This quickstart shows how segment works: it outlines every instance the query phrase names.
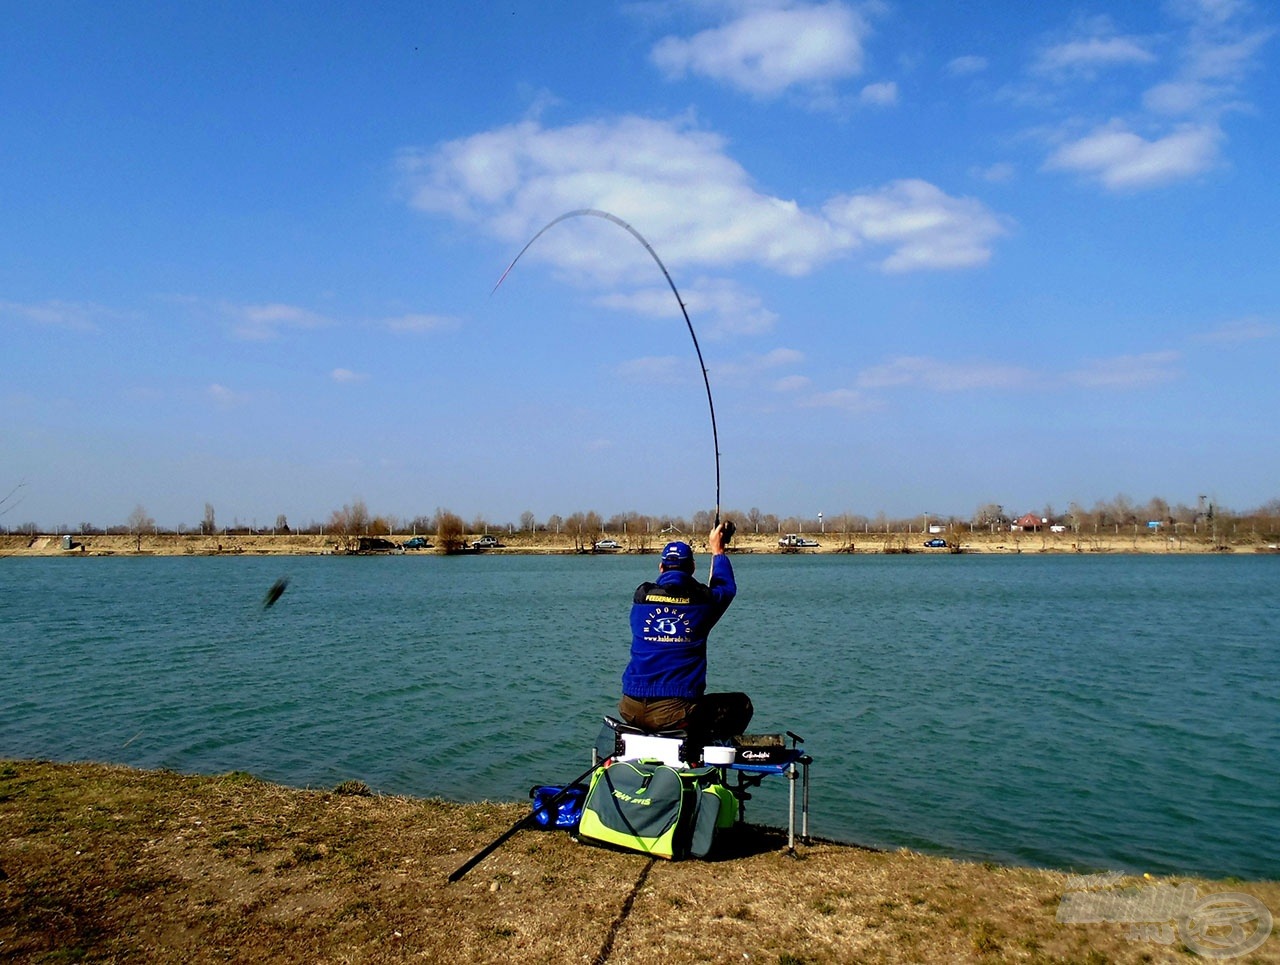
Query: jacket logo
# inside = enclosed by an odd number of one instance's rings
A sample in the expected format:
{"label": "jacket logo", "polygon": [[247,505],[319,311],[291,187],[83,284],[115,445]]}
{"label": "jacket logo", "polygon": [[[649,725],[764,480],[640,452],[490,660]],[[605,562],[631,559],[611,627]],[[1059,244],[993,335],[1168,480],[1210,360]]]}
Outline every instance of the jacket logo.
{"label": "jacket logo", "polygon": [[660,607],[652,609],[645,619],[645,637],[651,639],[656,639],[660,642],[680,642],[687,638],[691,629],[691,622],[684,611],[670,607]]}

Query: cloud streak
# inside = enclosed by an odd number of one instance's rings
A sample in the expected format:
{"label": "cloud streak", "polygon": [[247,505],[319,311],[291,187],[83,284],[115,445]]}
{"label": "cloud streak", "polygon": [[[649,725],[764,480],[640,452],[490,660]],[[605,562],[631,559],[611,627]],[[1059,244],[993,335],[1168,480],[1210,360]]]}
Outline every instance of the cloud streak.
{"label": "cloud streak", "polygon": [[268,341],[277,339],[288,330],[313,330],[331,325],[330,319],[311,311],[297,306],[280,303],[268,303],[259,305],[223,306],[232,323],[232,333],[236,338],[249,341]]}
{"label": "cloud streak", "polygon": [[122,313],[93,304],[65,301],[56,299],[38,303],[22,303],[0,300],[0,318],[7,317],[42,327],[82,332],[91,332],[99,330],[102,322],[125,317]]}
{"label": "cloud streak", "polygon": [[864,370],[859,376],[857,382],[858,388],[865,390],[913,387],[944,393],[966,391],[1016,389],[1034,385],[1037,380],[1034,371],[1019,366],[983,361],[960,362],[917,356],[895,358],[884,364]]}
{"label": "cloud streak", "polygon": [[[859,414],[886,408],[895,393],[913,392],[947,396],[968,393],[1011,393],[1076,391],[1083,390],[1116,391],[1141,390],[1180,379],[1181,352],[1166,351],[1091,359],[1071,369],[1055,370],[981,359],[942,359],[925,356],[900,356],[858,372],[851,385],[827,390],[814,390],[811,378],[797,373],[775,379],[771,386],[777,393],[790,395],[796,408],[829,408]],[[1253,337],[1267,337],[1265,332],[1249,332]]]}

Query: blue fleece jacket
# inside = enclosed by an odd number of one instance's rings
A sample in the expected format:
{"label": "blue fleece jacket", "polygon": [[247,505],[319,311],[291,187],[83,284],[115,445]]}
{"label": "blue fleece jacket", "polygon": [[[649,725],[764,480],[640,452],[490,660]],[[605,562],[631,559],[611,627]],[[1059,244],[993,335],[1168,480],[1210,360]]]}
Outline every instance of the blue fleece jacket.
{"label": "blue fleece jacket", "polygon": [[706,647],[708,634],[727,609],[736,594],[736,586],[728,556],[713,555],[709,585],[701,584],[690,574],[674,570],[663,572],[656,582],[643,584],[636,590],[631,611],[632,644],[630,660],[622,676],[623,693],[636,698],[669,697],[691,699],[702,696],[705,691],[707,670]]}

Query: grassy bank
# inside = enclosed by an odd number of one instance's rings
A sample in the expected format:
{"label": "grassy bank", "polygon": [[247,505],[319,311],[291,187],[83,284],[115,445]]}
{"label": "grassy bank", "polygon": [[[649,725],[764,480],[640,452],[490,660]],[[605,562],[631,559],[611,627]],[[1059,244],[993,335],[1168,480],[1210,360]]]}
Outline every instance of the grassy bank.
{"label": "grassy bank", "polygon": [[[745,962],[1036,962],[1040,963],[1187,962],[1195,958],[1178,940],[1168,946],[1126,924],[1069,924],[1055,920],[1063,895],[1082,884],[1061,872],[1003,867],[818,843],[788,857],[777,832],[744,828],[719,861],[669,863],[577,844],[564,832],[521,831],[457,884],[445,883],[449,873],[522,816],[524,807],[373,796],[356,784],[325,791],[286,789],[239,774],[203,778],[104,765],[0,761],[0,961],[303,962]],[[1280,912],[1280,883],[1194,882],[1198,893],[1246,892]],[[1275,936],[1241,961],[1280,962],[1280,941]],[[1137,877],[1109,885],[1149,889],[1155,882]]]}

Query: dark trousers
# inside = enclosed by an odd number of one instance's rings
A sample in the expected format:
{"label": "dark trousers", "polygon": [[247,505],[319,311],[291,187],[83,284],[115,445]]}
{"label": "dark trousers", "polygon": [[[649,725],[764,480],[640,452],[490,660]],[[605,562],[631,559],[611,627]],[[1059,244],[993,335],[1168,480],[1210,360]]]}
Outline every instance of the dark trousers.
{"label": "dark trousers", "polygon": [[710,693],[694,699],[670,698],[635,698],[624,694],[619,704],[619,713],[623,720],[648,731],[685,730],[691,735],[703,740],[716,740],[744,734],[755,710],[748,695],[740,692],[726,693]]}

